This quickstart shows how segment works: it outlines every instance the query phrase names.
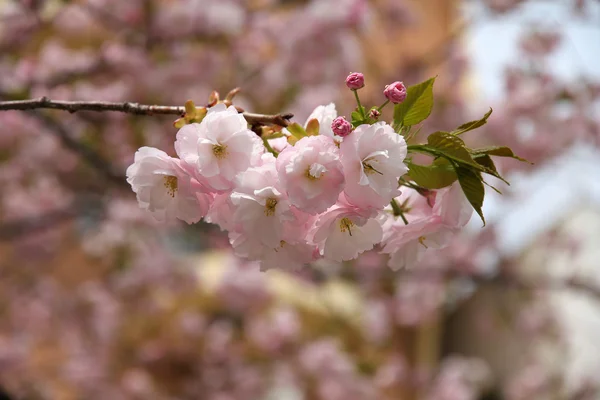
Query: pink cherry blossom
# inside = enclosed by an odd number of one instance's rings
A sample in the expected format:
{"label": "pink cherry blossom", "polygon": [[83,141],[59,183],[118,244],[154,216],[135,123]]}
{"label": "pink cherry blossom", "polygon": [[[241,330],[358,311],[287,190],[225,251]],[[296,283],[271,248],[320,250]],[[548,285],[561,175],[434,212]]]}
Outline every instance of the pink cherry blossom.
{"label": "pink cherry blossom", "polygon": [[291,209],[291,205],[279,181],[274,163],[270,163],[257,167],[253,167],[240,174],[236,180],[236,185],[231,194],[231,202],[234,207],[233,221],[241,226],[243,234],[250,235],[259,242],[270,248],[276,248],[280,246],[283,239],[284,222],[293,221],[295,217]]}
{"label": "pink cherry blossom", "polygon": [[179,165],[180,161],[169,156],[163,151],[149,147],[142,147],[135,154],[134,162],[127,170],[127,179],[136,195],[140,207],[149,211],[158,220],[162,221],[175,218],[180,219],[190,224],[197,222],[206,214],[212,201],[212,195],[206,193],[198,182],[186,174]]}
{"label": "pink cherry blossom", "polygon": [[412,189],[404,189],[402,195],[395,200],[406,210],[405,214],[408,224],[403,223],[402,219],[390,217],[384,223],[384,247],[382,252],[391,255],[388,265],[395,270],[413,266],[421,260],[426,250],[431,249],[440,249],[446,247],[451,241],[458,229],[466,225],[472,214],[472,208],[463,193],[459,184],[455,182],[452,186],[437,191],[435,196],[423,196]]}
{"label": "pink cherry blossom", "polygon": [[223,104],[218,104],[209,110],[202,122],[186,125],[178,131],[175,145],[175,149],[180,158],[189,165],[194,166],[198,175],[205,179],[210,186],[216,191],[230,190],[233,186],[233,180],[237,174],[256,164],[259,160],[264,148],[259,138],[250,130],[244,117],[232,105],[228,108]]}
{"label": "pink cherry blossom", "polygon": [[362,252],[372,249],[374,245],[381,241],[383,233],[381,225],[379,221],[375,216],[376,213],[366,214],[360,210],[347,205],[337,205],[319,216],[312,233],[312,240],[318,247],[321,254],[327,259],[335,261],[345,261],[354,259]]}
{"label": "pink cherry blossom", "polygon": [[403,137],[395,132],[392,127],[384,122],[379,122],[372,125],[362,124],[352,134],[345,138],[340,147],[342,164],[346,178],[346,184],[345,193],[351,203],[360,207],[374,207],[379,208],[383,207],[399,194],[398,187],[398,179],[408,171],[403,161],[407,154],[407,146]]}
{"label": "pink cherry blossom", "polygon": [[290,202],[301,210],[311,214],[316,214],[324,211],[335,203],[344,186],[344,176],[338,150],[331,138],[320,135],[302,138],[293,147],[289,147],[282,152],[277,159],[277,170],[281,183],[289,198]]}

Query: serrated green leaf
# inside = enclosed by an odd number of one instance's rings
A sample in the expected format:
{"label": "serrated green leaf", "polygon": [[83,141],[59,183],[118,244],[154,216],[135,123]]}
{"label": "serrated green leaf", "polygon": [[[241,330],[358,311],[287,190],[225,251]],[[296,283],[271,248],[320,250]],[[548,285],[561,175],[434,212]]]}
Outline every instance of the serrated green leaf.
{"label": "serrated green leaf", "polygon": [[436,78],[434,77],[422,83],[408,87],[406,99],[401,103],[395,105],[394,110],[394,124],[402,126],[412,126],[420,123],[430,116],[432,110],[434,101],[433,92],[433,86]]}
{"label": "serrated green leaf", "polygon": [[468,122],[460,126],[455,130],[451,132],[454,135],[460,135],[464,133],[478,128],[486,124],[488,119],[491,115],[493,111],[490,107],[490,110],[481,119]]}
{"label": "serrated green leaf", "polygon": [[473,156],[473,159],[479,164],[488,169],[492,171],[497,172],[496,166],[495,165],[492,159],[489,155],[485,154],[481,154]]}
{"label": "serrated green leaf", "polygon": [[408,176],[420,186],[430,189],[439,189],[449,186],[457,180],[457,176],[454,170],[448,161],[445,159],[440,158],[430,165],[421,165],[410,162],[406,162],[409,169]]}
{"label": "serrated green leaf", "polygon": [[467,199],[482,220],[484,227],[485,225],[485,220],[482,209],[485,193],[484,187],[480,173],[471,169],[457,165],[455,165],[455,170],[457,174],[459,183]]}
{"label": "serrated green leaf", "polygon": [[477,163],[475,162],[467,149],[463,140],[447,132],[440,131],[433,133],[427,138],[428,146],[436,150],[443,155],[459,162],[464,163],[477,167]]}
{"label": "serrated green leaf", "polygon": [[306,126],[306,131],[307,135],[312,136],[318,135],[319,133],[320,128],[319,121],[316,119],[312,119],[310,120],[309,120]]}
{"label": "serrated green leaf", "polygon": [[428,138],[428,144],[424,145],[409,145],[407,150],[420,152],[432,155],[436,157],[442,157],[463,167],[471,168],[491,175],[501,180],[507,184],[509,184],[496,170],[494,165],[493,169],[485,165],[486,160],[479,164],[474,158],[483,156],[484,154],[471,154],[465,145],[464,141],[458,137],[447,132],[438,131],[432,134]]}
{"label": "serrated green leaf", "polygon": [[481,171],[497,178],[501,180],[508,185],[510,185],[509,182],[504,179],[498,172],[494,163],[492,159],[489,155],[485,154],[473,154],[473,159],[484,168]]}
{"label": "serrated green leaf", "polygon": [[471,150],[472,155],[483,154],[493,156],[504,157],[508,157],[516,159],[523,162],[531,163],[525,159],[521,158],[514,154],[512,150],[508,147],[504,146],[492,146],[476,149]]}

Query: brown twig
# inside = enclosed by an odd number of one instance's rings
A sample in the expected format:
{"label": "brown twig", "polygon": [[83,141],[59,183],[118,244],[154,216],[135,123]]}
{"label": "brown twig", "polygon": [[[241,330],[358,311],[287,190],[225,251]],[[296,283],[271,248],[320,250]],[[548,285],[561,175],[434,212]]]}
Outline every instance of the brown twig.
{"label": "brown twig", "polygon": [[[63,110],[72,113],[80,111],[109,112],[108,111],[120,112],[137,115],[183,115],[185,111],[184,106],[174,106],[146,105],[132,102],[74,101],[60,101],[52,100],[46,97],[42,97],[37,99],[9,101],[0,102],[0,111],[9,110],[23,110],[52,109]],[[288,113],[271,115],[251,113],[244,112],[243,114],[249,124],[254,125],[258,124],[271,125],[288,126],[293,114]]]}

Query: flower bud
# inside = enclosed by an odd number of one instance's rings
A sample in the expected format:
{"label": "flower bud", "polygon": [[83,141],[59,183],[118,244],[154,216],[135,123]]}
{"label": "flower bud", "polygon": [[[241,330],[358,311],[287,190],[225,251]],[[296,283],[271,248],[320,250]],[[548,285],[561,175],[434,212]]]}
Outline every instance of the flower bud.
{"label": "flower bud", "polygon": [[406,99],[407,93],[405,85],[401,81],[397,81],[393,83],[388,85],[387,84],[384,90],[384,94],[387,99],[393,103],[398,104],[396,103],[401,103]]}
{"label": "flower bud", "polygon": [[381,112],[376,109],[371,109],[369,113],[369,117],[372,119],[376,120],[380,117],[381,113]]}
{"label": "flower bud", "polygon": [[365,86],[364,81],[364,74],[355,72],[348,75],[346,79],[346,84],[348,88],[352,90],[356,90],[361,88]]}
{"label": "flower bud", "polygon": [[332,123],[331,127],[334,134],[339,136],[344,137],[350,134],[352,130],[352,126],[350,122],[349,122],[342,116],[335,118]]}

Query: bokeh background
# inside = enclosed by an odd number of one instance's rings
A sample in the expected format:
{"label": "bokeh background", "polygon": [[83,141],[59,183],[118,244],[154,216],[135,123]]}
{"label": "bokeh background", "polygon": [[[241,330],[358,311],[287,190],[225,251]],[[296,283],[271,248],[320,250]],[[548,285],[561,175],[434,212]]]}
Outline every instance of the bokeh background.
{"label": "bokeh background", "polygon": [[284,270],[264,272],[231,256],[226,235],[210,225],[158,224],[140,210],[123,174],[138,146],[151,145],[173,154],[173,118],[85,112],[0,111],[0,399],[66,399],[344,400],[349,399],[465,400],[488,399],[527,400],[600,399],[600,15],[598,0],[221,0],[0,0],[0,101],[46,96],[63,100],[129,101],[177,106],[189,99],[203,105],[213,89],[224,93],[239,85],[238,105],[252,112],[291,112],[302,123],[314,107],[334,101],[341,116],[350,114],[353,98],[342,82],[349,71],[365,72],[364,103],[380,104],[384,85],[399,79],[410,85],[437,74],[435,109],[423,132],[453,127],[495,108],[487,126],[469,134],[468,144],[506,144],[535,165],[506,160],[499,167],[513,185],[496,184],[504,194],[487,193],[484,209],[489,224],[484,229],[476,218],[448,249],[430,255],[412,270],[392,272],[381,255],[367,252],[354,262],[336,266],[320,263],[294,275]]}

